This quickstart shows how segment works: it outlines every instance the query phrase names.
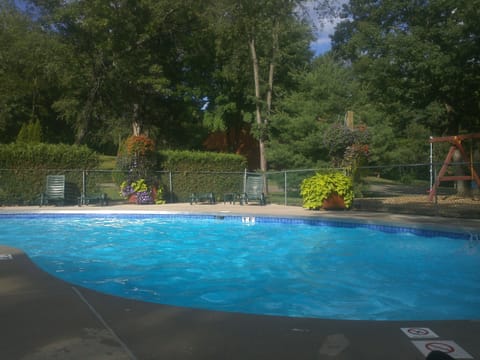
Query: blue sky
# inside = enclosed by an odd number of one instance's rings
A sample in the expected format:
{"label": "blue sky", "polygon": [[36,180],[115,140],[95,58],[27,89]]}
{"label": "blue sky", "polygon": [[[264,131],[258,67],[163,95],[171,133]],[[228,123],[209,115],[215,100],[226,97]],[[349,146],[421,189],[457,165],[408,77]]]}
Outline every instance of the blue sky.
{"label": "blue sky", "polygon": [[310,47],[314,52],[317,55],[323,54],[331,49],[331,41],[330,36],[334,33],[335,27],[338,23],[340,19],[332,19],[331,22],[327,22],[321,29],[316,31],[316,41],[312,42]]}
{"label": "blue sky", "polygon": [[322,31],[318,33],[318,37],[315,41],[311,43],[310,47],[315,54],[317,56],[322,54],[330,50],[331,48],[331,44],[330,35],[333,34],[333,26],[332,28],[327,30],[327,29]]}
{"label": "blue sky", "polygon": [[[315,14],[313,7],[315,2],[316,1],[312,0],[308,6],[310,7],[309,13],[311,21],[315,29],[316,40],[311,44],[311,48],[317,56],[318,55],[323,54],[331,49],[331,42],[330,35],[332,35],[335,29],[335,27],[340,21],[340,17],[334,17],[326,19],[322,23]],[[332,0],[338,7],[348,2],[348,0]]]}

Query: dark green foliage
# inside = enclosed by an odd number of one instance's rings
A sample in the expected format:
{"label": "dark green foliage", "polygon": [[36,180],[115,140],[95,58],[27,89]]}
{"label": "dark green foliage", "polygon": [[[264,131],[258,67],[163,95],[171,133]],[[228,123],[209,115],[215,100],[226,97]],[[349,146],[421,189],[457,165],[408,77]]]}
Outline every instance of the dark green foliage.
{"label": "dark green foliage", "polygon": [[[21,3],[36,6],[34,16],[17,9],[13,0],[0,0],[0,142],[13,142],[23,125],[18,141],[24,141],[27,124],[39,118],[44,142],[82,143],[109,154],[114,154],[120,142],[131,133],[133,119],[137,120],[162,149],[202,149],[209,132],[222,129],[228,133],[223,151],[235,152],[246,147],[241,132],[252,132],[264,140],[270,169],[315,168],[331,163],[329,148],[323,143],[325,130],[333,123],[342,123],[346,110],[354,111],[356,124],[365,123],[370,131],[369,163],[374,165],[421,162],[428,162],[428,137],[480,131],[480,77],[479,54],[480,8],[478,0],[356,0],[344,1],[344,15],[333,38],[333,51],[312,61],[308,48],[311,38],[310,26],[297,17],[306,0],[231,1],[165,0],[125,1],[60,1],[26,0]],[[259,63],[259,96],[254,95],[251,48],[254,41]],[[254,124],[257,105],[266,124]],[[333,2],[323,0],[314,3],[322,9]],[[273,89],[269,88],[269,72],[273,67]],[[267,102],[270,89],[274,100]]]}
{"label": "dark green foliage", "polygon": [[275,169],[286,169],[312,167],[322,167],[330,163],[330,155],[336,155],[342,157],[346,146],[351,144],[352,140],[344,139],[346,144],[337,143],[339,149],[330,147],[336,139],[332,136],[339,135],[333,132],[331,138],[326,136],[326,132],[333,124],[337,124],[341,131],[345,113],[350,110],[355,112],[355,124],[366,123],[370,126],[372,122],[376,120],[375,112],[368,103],[365,96],[365,91],[356,80],[351,69],[334,60],[333,56],[327,54],[315,60],[307,70],[295,73],[295,83],[277,104],[277,111],[272,117],[270,124],[271,135],[267,150],[270,166]]}
{"label": "dark green foliage", "polygon": [[50,142],[69,141],[71,133],[61,118],[52,110],[52,104],[61,93],[62,77],[65,71],[64,58],[68,57],[68,52],[55,34],[46,32],[40,23],[33,21],[33,17],[18,11],[15,7],[13,2],[0,0],[0,125],[0,141],[5,143],[14,140],[22,127],[35,119],[39,120],[44,131],[43,135]]}
{"label": "dark green foliage", "polygon": [[128,135],[133,121],[137,121],[155,140],[170,147],[200,147],[206,133],[202,131],[201,110],[213,65],[211,28],[204,13],[205,3],[193,0],[175,2],[162,0],[130,1],[81,1],[70,2],[37,2],[47,28],[52,28],[68,49],[65,54],[66,70],[61,83],[63,92],[57,96],[52,107],[75,133],[75,141],[111,153],[121,139]]}
{"label": "dark green foliage", "polygon": [[[262,99],[265,99],[270,63],[275,66],[275,95],[289,86],[291,69],[302,68],[312,58],[309,49],[311,34],[308,24],[299,19],[297,8],[303,1],[247,1],[239,5],[236,1],[160,0],[130,1],[59,1],[25,0],[21,4],[34,9],[34,17],[14,6],[17,2],[0,0],[0,47],[2,51],[0,66],[0,141],[9,142],[16,137],[22,125],[37,117],[42,125],[45,141],[83,144],[107,154],[114,154],[120,142],[129,135],[135,120],[163,148],[178,149],[201,149],[209,132],[219,128],[238,134],[244,130],[249,131],[256,103],[254,92],[249,40],[254,38],[259,61]],[[231,137],[227,148],[234,153],[242,144],[240,139]]]}
{"label": "dark green foliage", "polygon": [[[213,28],[215,29],[217,64],[219,70],[213,73],[214,91],[209,98],[209,102],[204,120],[205,125],[212,130],[225,130],[238,133],[241,129],[248,129],[255,139],[267,142],[269,135],[268,121],[275,111],[277,98],[292,85],[292,72],[303,67],[310,61],[312,55],[309,50],[308,45],[312,38],[310,29],[307,24],[299,20],[297,12],[305,2],[297,0],[291,1],[276,0],[262,1],[245,1],[241,3],[229,0],[215,1],[215,6],[210,9],[213,19]],[[235,137],[227,138],[227,148],[237,150],[240,145]],[[260,146],[260,158],[263,158],[263,151]],[[258,70],[255,77],[252,69]],[[260,169],[265,164],[259,163]]]}
{"label": "dark green foliage", "polygon": [[337,56],[351,64],[358,78],[367,86],[370,98],[382,107],[398,131],[403,131],[409,123],[417,122],[431,130],[432,135],[455,135],[460,132],[475,132],[479,130],[480,94],[478,90],[480,82],[480,68],[478,64],[480,25],[480,9],[478,0],[439,0],[425,1],[403,0],[351,0],[344,7],[343,21],[337,26],[333,39],[333,48]]}
{"label": "dark green foliage", "polygon": [[[240,155],[205,152],[173,151],[163,151],[159,153],[161,168],[172,172],[173,182],[176,186],[173,190],[173,194],[165,194],[166,199],[173,198],[174,201],[187,201],[192,192],[202,193],[209,192],[213,192],[219,201],[224,193],[233,192],[241,192],[243,184],[243,172],[246,166],[246,159]],[[167,188],[166,179],[162,179],[163,188]]]}
{"label": "dark green foliage", "polygon": [[337,124],[332,125],[326,129],[323,140],[324,146],[329,150],[329,154],[332,158],[335,165],[340,165],[341,161],[344,156],[346,148],[350,146],[355,142],[354,133],[355,132],[342,124]]}

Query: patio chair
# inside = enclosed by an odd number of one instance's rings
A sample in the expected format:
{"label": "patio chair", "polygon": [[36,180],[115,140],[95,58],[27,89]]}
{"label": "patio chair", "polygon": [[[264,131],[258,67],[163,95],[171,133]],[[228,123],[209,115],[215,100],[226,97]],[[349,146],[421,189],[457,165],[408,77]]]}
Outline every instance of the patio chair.
{"label": "patio chair", "polygon": [[247,204],[252,201],[258,201],[260,205],[266,205],[266,198],[264,192],[264,180],[262,176],[254,175],[256,176],[245,176],[244,191],[241,198],[241,204]]}
{"label": "patio chair", "polygon": [[196,204],[200,202],[202,203],[215,204],[216,202],[215,196],[213,192],[208,192],[206,193],[192,193],[190,197],[190,203],[191,205],[195,203]]}
{"label": "patio chair", "polygon": [[65,181],[65,175],[48,175],[46,179],[46,187],[45,192],[40,195],[40,206],[50,204],[60,205],[71,204],[76,204],[78,196],[78,192],[73,184]]}

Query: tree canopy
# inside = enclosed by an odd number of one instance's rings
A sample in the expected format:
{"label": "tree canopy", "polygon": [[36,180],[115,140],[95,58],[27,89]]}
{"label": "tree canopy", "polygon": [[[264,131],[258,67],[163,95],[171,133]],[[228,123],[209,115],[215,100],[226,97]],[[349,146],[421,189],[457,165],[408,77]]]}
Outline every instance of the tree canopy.
{"label": "tree canopy", "polygon": [[96,0],[29,0],[27,10],[18,9],[13,0],[0,0],[0,143],[13,142],[28,124],[39,124],[42,141],[85,144],[101,152],[115,154],[119,145],[130,135],[140,132],[149,135],[163,149],[203,149],[246,154],[255,159],[249,166],[255,168],[279,168],[314,166],[330,163],[334,153],[332,141],[325,141],[325,134],[342,135],[337,125],[342,124],[347,111],[354,111],[356,124],[369,128],[369,161],[381,163],[426,161],[423,156],[428,135],[449,135],[479,131],[480,90],[480,0],[350,0],[341,11],[342,19],[332,37],[332,51],[315,59],[309,49],[313,32],[312,26],[302,15],[302,8],[313,3],[319,14],[332,11],[330,0],[307,1],[295,0],[179,0],[106,1]]}
{"label": "tree canopy", "polygon": [[[272,106],[273,81],[280,86],[288,82],[289,67],[301,66],[311,58],[308,48],[311,37],[310,29],[296,12],[296,7],[302,1],[274,0],[266,2],[225,0],[220,2],[208,0],[157,1],[149,0],[140,1],[117,0],[108,2],[79,0],[66,2],[62,1],[36,0],[26,1],[32,10],[31,14],[21,13],[9,0],[0,0],[3,7],[10,11],[2,13],[4,24],[3,42],[10,44],[6,49],[7,58],[17,58],[20,41],[40,44],[34,36],[50,41],[52,50],[39,54],[26,66],[27,71],[41,73],[55,65],[53,73],[56,78],[49,89],[28,89],[24,95],[26,99],[40,93],[50,96],[43,103],[39,102],[37,107],[43,106],[50,112],[40,117],[42,126],[50,122],[60,124],[70,133],[60,135],[69,142],[84,143],[101,150],[113,151],[120,141],[131,133],[133,125],[156,138],[158,144],[174,148],[200,148],[209,132],[217,130],[253,131],[255,138],[260,138],[261,124],[253,125],[255,109],[262,111],[261,123],[266,119],[265,108]],[[7,110],[3,122],[11,128],[11,133],[4,133],[3,141],[8,141],[27,119],[27,109],[23,109],[24,116],[20,118],[17,110]],[[34,85],[33,75],[15,79],[12,71],[16,65],[12,62],[4,64],[5,83]],[[258,82],[254,84],[251,47],[254,43],[257,58]],[[14,44],[6,35],[15,37],[19,43]],[[31,50],[31,44],[24,44],[24,52]],[[230,149],[237,150],[240,144],[233,144]],[[49,64],[34,60],[48,59]],[[254,93],[257,85],[260,93]],[[31,37],[25,36],[30,31]]]}
{"label": "tree canopy", "polygon": [[345,20],[338,25],[332,39],[333,49],[338,58],[352,65],[358,79],[368,85],[370,98],[376,102],[389,116],[399,130],[404,130],[413,122],[420,123],[437,135],[478,131],[480,127],[480,9],[478,0],[383,0],[379,1],[363,0],[352,0],[344,6],[342,15]]}

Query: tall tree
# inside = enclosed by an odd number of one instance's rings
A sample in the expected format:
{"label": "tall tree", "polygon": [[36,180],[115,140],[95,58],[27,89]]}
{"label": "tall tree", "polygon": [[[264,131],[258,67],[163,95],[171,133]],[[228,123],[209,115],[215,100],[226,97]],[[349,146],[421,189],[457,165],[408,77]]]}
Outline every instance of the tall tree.
{"label": "tall tree", "polygon": [[190,0],[176,2],[147,0],[139,2],[126,0],[57,2],[36,0],[35,4],[42,9],[43,20],[60,35],[66,44],[71,47],[74,55],[70,59],[70,79],[64,84],[67,89],[63,97],[56,102],[55,109],[76,128],[76,141],[91,144],[116,141],[134,131],[149,131],[162,145],[173,146],[178,142],[187,144],[198,141],[201,125],[200,109],[203,101],[202,89],[210,64],[210,50],[214,41],[208,35],[208,26],[202,15],[202,2]]}
{"label": "tall tree", "polygon": [[480,0],[383,0],[379,1],[367,0],[351,0],[344,8],[343,16],[345,20],[339,24],[333,37],[333,49],[340,58],[351,63],[358,77],[369,86],[371,99],[381,105],[390,116],[398,131],[405,131],[411,122],[418,122],[430,129],[433,134],[456,134],[460,132],[472,132],[480,130],[480,91]]}
{"label": "tall tree", "polygon": [[[250,0],[225,0],[212,9],[216,20],[218,53],[221,57],[230,48],[230,56],[222,58],[221,69],[218,79],[221,83],[230,78],[240,78],[243,85],[240,91],[223,93],[221,97],[216,98],[210,103],[208,119],[213,125],[224,129],[231,115],[236,112],[237,124],[245,121],[250,114],[252,117],[251,130],[258,142],[259,152],[259,168],[266,172],[267,164],[265,153],[265,144],[268,138],[268,125],[273,109],[273,101],[275,86],[287,80],[289,71],[300,63],[304,65],[312,55],[308,51],[308,44],[311,38],[310,30],[297,15],[296,10],[301,1],[283,0],[256,1]],[[242,97],[241,104],[231,96]],[[291,56],[294,48],[297,55]]]}
{"label": "tall tree", "polygon": [[43,129],[49,137],[69,138],[67,129],[57,119],[50,106],[61,91],[58,86],[62,65],[60,59],[66,51],[56,37],[47,35],[40,26],[27,15],[19,11],[11,1],[0,0],[0,141],[9,142],[14,140],[22,125],[39,120]]}
{"label": "tall tree", "polygon": [[[271,135],[267,150],[271,166],[275,169],[303,168],[329,165],[331,149],[326,143],[333,139],[324,139],[329,129],[334,124],[343,126],[346,112],[350,110],[354,111],[356,124],[366,123],[373,132],[385,132],[384,125],[379,120],[383,117],[374,107],[370,105],[365,90],[356,79],[351,68],[336,61],[330,53],[315,59],[311,66],[295,74],[295,84],[290,88],[288,93],[278,102],[276,112],[272,118],[271,125]],[[385,137],[377,142],[373,148],[378,148],[377,143],[385,142]]]}

